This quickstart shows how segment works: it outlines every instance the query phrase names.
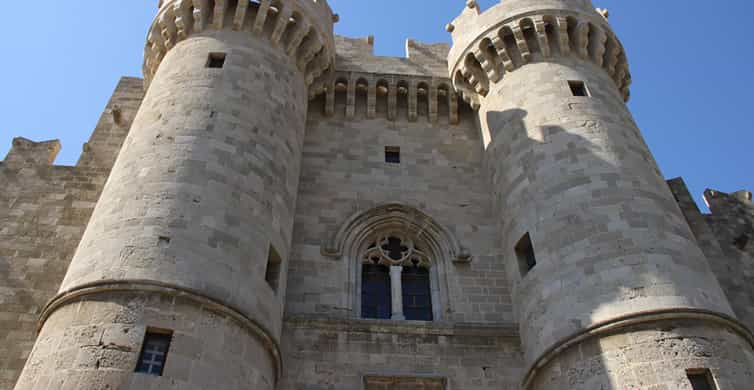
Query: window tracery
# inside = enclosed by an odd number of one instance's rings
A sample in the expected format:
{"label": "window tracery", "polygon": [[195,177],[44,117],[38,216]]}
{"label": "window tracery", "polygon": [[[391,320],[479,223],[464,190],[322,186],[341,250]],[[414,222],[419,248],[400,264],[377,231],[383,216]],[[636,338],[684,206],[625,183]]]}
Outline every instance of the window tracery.
{"label": "window tracery", "polygon": [[391,233],[392,234],[382,235],[367,248],[362,257],[363,263],[368,264],[376,264],[388,266],[412,266],[429,268],[431,263],[429,257],[426,253],[416,246],[413,240],[401,234]]}
{"label": "window tracery", "polygon": [[433,321],[433,314],[430,269],[431,264],[430,257],[416,245],[413,239],[409,236],[395,232],[380,235],[369,244],[362,254],[361,297],[362,318],[404,320]]}

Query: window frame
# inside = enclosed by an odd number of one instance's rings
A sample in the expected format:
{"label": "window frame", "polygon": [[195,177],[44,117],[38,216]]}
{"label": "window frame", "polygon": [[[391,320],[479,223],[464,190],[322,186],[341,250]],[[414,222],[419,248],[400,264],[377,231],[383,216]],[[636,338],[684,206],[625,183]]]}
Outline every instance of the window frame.
{"label": "window frame", "polygon": [[227,59],[227,53],[221,52],[209,52],[206,63],[204,68],[211,69],[224,69]]}
{"label": "window frame", "polygon": [[401,164],[401,150],[399,146],[385,146],[384,157],[385,155],[385,164],[394,164],[398,165]]}
{"label": "window frame", "polygon": [[[355,247],[351,263],[355,265],[351,274],[353,279],[351,297],[352,318],[363,320],[375,320],[371,318],[362,317],[363,310],[362,303],[363,282],[362,277],[364,264],[370,263],[364,259],[370,250],[374,251],[377,243],[393,236],[398,237],[414,248],[422,248],[419,252],[425,256],[419,266],[427,268],[429,275],[429,296],[431,307],[431,320],[426,322],[442,321],[443,305],[447,300],[447,292],[440,289],[440,280],[445,280],[444,270],[441,261],[435,254],[436,252],[430,244],[422,239],[416,239],[412,232],[401,229],[390,229],[372,233],[361,240],[359,246]],[[411,255],[397,262],[405,262],[405,265],[413,265],[410,260]],[[402,319],[391,319],[393,321],[405,321]],[[392,288],[392,281],[390,287]]]}
{"label": "window frame", "polygon": [[[690,385],[693,390],[718,390],[719,387],[710,369],[706,368],[696,368],[692,369],[686,369],[686,375]],[[707,389],[700,389],[695,386],[694,378],[704,380],[706,384]]]}
{"label": "window frame", "polygon": [[[166,367],[174,334],[172,330],[148,327],[145,333],[143,339],[141,348],[137,358],[136,366],[133,371],[136,373],[152,376],[162,377]],[[159,367],[159,372],[154,372],[152,371],[154,360],[150,361],[149,367],[146,371],[142,370],[142,362],[146,359],[145,354],[153,352],[151,351],[147,351],[147,347],[152,339],[160,339],[165,342],[165,349],[162,360]]]}
{"label": "window frame", "polygon": [[586,82],[582,80],[568,80],[567,83],[572,96],[575,97],[583,97],[588,98],[592,96],[591,92]]}

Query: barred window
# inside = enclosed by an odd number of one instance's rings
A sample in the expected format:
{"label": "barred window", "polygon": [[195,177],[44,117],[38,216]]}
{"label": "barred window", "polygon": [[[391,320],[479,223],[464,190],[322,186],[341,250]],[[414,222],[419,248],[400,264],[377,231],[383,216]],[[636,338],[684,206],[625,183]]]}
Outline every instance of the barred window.
{"label": "barred window", "polygon": [[172,336],[172,332],[168,331],[156,331],[148,330],[146,334],[135,372],[158,376],[162,376]]}

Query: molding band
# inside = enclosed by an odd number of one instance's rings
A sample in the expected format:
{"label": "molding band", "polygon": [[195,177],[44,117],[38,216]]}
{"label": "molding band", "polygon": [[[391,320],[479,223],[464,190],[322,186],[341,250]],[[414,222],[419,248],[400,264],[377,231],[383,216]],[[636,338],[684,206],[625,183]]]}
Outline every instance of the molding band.
{"label": "molding band", "polygon": [[485,324],[450,322],[445,321],[437,322],[381,320],[369,319],[339,318],[315,316],[293,316],[284,318],[284,326],[295,329],[314,329],[330,331],[355,332],[425,336],[429,335],[436,336],[462,337],[466,336],[481,337],[496,337],[520,340],[517,324],[510,322]]}
{"label": "molding band", "polygon": [[715,323],[719,326],[727,327],[737,333],[748,342],[750,346],[754,349],[754,333],[736,318],[720,313],[708,310],[687,308],[672,308],[668,309],[640,312],[618,317],[598,323],[564,338],[555,343],[552,347],[548,348],[527,370],[522,383],[522,390],[528,390],[534,378],[540,369],[550,363],[558,355],[565,350],[586,340],[606,334],[616,332],[629,327],[671,320],[696,320],[703,322]]}
{"label": "molding band", "polygon": [[239,310],[195,290],[160,282],[148,280],[102,280],[83,284],[59,293],[46,304],[40,315],[37,331],[39,332],[49,317],[59,308],[74,302],[79,299],[95,295],[110,293],[150,293],[189,299],[206,308],[234,319],[245,327],[260,340],[271,355],[274,362],[276,383],[282,378],[282,357],[279,344],[272,336],[270,331],[253,319],[245,315]]}

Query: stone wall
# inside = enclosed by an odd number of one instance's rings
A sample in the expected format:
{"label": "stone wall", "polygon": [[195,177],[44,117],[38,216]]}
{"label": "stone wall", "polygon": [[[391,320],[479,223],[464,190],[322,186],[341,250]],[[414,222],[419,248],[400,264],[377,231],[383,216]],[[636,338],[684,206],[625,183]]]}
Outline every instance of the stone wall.
{"label": "stone wall", "polygon": [[700,246],[704,251],[709,263],[737,316],[750,329],[754,329],[754,245],[751,241],[754,237],[754,205],[751,200],[751,192],[741,191],[731,194],[713,190],[706,190],[703,197],[711,210],[711,214],[702,214],[694,201],[682,179],[678,178],[668,182],[685,216],[689,223]]}
{"label": "stone wall", "polygon": [[[332,259],[321,254],[323,243],[353,215],[386,204],[402,204],[421,211],[449,230],[469,252],[473,260],[466,264],[453,263],[444,265],[449,284],[445,288],[450,298],[444,308],[444,320],[454,321],[495,323],[512,321],[512,310],[505,276],[496,245],[494,229],[489,218],[489,201],[486,184],[481,174],[481,142],[469,112],[463,112],[460,125],[432,124],[424,117],[413,123],[400,118],[395,122],[382,119],[345,121],[342,116],[343,107],[336,107],[336,116],[323,118],[320,113],[321,106],[313,102],[310,109],[304,152],[288,284],[286,310],[288,315],[314,314],[332,317],[359,317],[349,306],[353,286],[349,282],[349,267],[358,259],[344,258]],[[385,146],[400,146],[401,162],[396,164],[385,163]]]}
{"label": "stone wall", "polygon": [[[77,166],[52,166],[61,145],[56,141],[35,142],[19,138],[15,139],[12,149],[0,166],[0,182],[4,184],[0,194],[0,389],[11,389],[18,376],[34,343],[39,315],[43,306],[57,291],[110,170],[142,97],[142,84],[140,79],[124,78],[119,83],[88,144]],[[120,111],[117,124],[112,114],[113,107]]]}
{"label": "stone wall", "polygon": [[519,379],[523,372],[519,343],[515,328],[495,327],[476,325],[441,327],[425,323],[399,323],[388,321],[351,321],[290,319],[285,322],[283,343],[285,375],[278,390],[319,389],[337,389],[350,390],[435,388],[406,386],[386,387],[363,386],[367,377],[384,377],[410,382],[411,378],[433,378],[437,381],[446,381],[448,389],[479,390],[519,390]]}

